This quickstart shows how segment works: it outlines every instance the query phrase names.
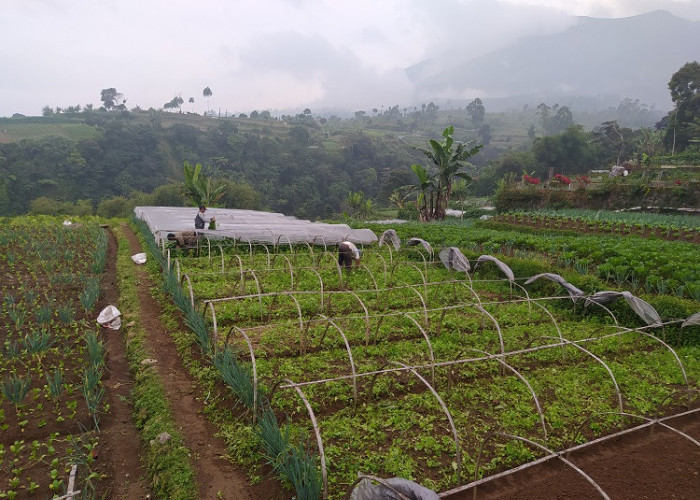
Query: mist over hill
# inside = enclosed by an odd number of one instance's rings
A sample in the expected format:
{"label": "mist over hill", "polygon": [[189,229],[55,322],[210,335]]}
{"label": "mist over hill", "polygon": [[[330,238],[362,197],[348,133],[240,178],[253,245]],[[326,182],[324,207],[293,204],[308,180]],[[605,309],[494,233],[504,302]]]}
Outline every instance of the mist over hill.
{"label": "mist over hill", "polygon": [[668,88],[669,77],[687,62],[700,59],[700,24],[677,17],[665,11],[655,11],[643,15],[616,19],[580,17],[575,25],[560,33],[525,38],[516,43],[476,58],[470,58],[468,54],[456,51],[427,59],[407,69],[407,74],[420,93],[457,102],[461,96],[466,102],[478,95],[493,110],[529,103],[553,102],[591,109],[615,105],[625,98],[637,99],[658,109],[667,110],[672,108]]}

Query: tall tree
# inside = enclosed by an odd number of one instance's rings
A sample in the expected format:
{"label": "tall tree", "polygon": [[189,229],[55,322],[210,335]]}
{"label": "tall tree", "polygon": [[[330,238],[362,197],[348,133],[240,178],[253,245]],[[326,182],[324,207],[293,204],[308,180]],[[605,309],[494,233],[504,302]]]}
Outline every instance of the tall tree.
{"label": "tall tree", "polygon": [[543,102],[537,106],[537,113],[540,117],[541,123],[545,133],[549,135],[561,133],[574,124],[572,112],[567,106],[560,107],[559,104],[554,104],[551,108]]}
{"label": "tall tree", "polygon": [[410,166],[419,179],[419,218],[424,221],[437,220],[443,220],[452,192],[453,183],[455,178],[460,178],[470,181],[471,177],[462,169],[468,166],[467,160],[480,151],[483,145],[477,145],[469,149],[469,144],[453,140],[454,126],[448,126],[442,133],[443,139],[440,143],[434,139],[429,140],[430,149],[416,148],[421,152],[431,161],[434,174],[430,175],[427,169],[420,165],[415,164]]}
{"label": "tall tree", "polygon": [[105,109],[109,111],[113,109],[125,108],[126,100],[123,99],[123,94],[118,92],[115,88],[109,88],[101,90],[101,100]]}
{"label": "tall tree", "polygon": [[548,131],[551,133],[559,133],[565,131],[566,129],[574,124],[573,116],[571,110],[567,106],[563,106],[558,108],[554,116],[549,120],[548,127]]}
{"label": "tall tree", "polygon": [[673,152],[685,150],[693,139],[697,140],[700,129],[700,64],[695,61],[686,64],[673,75],[668,85],[671,94],[671,98],[676,107],[669,115],[667,125],[665,143]]}
{"label": "tall tree", "polygon": [[649,128],[641,128],[639,131],[639,135],[635,141],[635,145],[637,149],[637,157],[639,162],[645,165],[649,164],[651,158],[655,155],[662,149],[663,139],[663,131],[659,130],[653,130]]}
{"label": "tall tree", "polygon": [[[591,141],[591,135],[584,131],[582,125],[573,125],[560,134],[536,138],[532,147],[532,152],[535,156],[537,163],[536,175],[545,177],[551,168],[553,172],[568,175],[585,172],[602,161],[601,145],[603,141]],[[617,148],[609,154],[617,154]]]}
{"label": "tall tree", "polygon": [[213,94],[210,88],[208,86],[203,89],[203,96],[207,101],[207,110],[205,111],[205,115],[209,109],[209,99]]}
{"label": "tall tree", "polygon": [[595,128],[593,132],[594,138],[595,140],[603,145],[613,149],[617,153],[616,156],[615,165],[620,165],[621,163],[622,157],[628,144],[625,137],[625,133],[630,129],[625,129],[619,126],[617,120],[603,122],[600,126]]}
{"label": "tall tree", "polygon": [[485,108],[480,98],[476,98],[467,106],[466,111],[470,115],[474,129],[480,129],[484,121],[485,113]]}
{"label": "tall tree", "polygon": [[184,102],[183,98],[180,96],[176,96],[169,102],[164,104],[164,109],[172,109],[177,108],[181,113],[181,106]]}

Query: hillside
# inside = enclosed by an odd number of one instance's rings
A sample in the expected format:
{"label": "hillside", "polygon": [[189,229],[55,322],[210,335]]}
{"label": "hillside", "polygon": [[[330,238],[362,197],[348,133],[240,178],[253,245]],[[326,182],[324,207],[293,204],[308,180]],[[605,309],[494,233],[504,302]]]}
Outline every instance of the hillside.
{"label": "hillside", "polygon": [[[135,193],[151,193],[158,188],[181,181],[183,162],[202,163],[208,173],[228,180],[227,204],[232,207],[263,208],[308,218],[340,213],[350,191],[361,191],[368,197],[387,200],[393,188],[410,183],[410,163],[422,160],[413,148],[392,131],[366,128],[353,123],[329,122],[324,125],[312,117],[289,117],[285,119],[217,118],[152,111],[110,113],[96,111],[47,117],[1,119],[0,166],[6,174],[0,182],[0,215],[10,215],[28,212],[31,201],[40,198],[62,202],[85,200],[94,208],[105,198],[133,197]],[[175,187],[162,192],[164,200],[179,204]],[[416,137],[414,142],[425,144],[428,140]]]}
{"label": "hillside", "polygon": [[[556,166],[558,173],[575,174],[608,166],[620,154],[614,141],[607,141],[593,129],[604,121],[616,120],[624,129],[626,159],[637,155],[641,127],[651,128],[662,116],[637,100],[625,99],[616,107],[583,113],[581,121],[574,111],[565,125],[554,131],[535,105],[505,112],[484,111],[482,121],[475,121],[467,106],[439,106],[432,102],[413,108],[359,111],[351,118],[313,115],[309,109],[299,115],[274,117],[265,112],[233,117],[218,117],[135,108],[131,111],[86,110],[79,112],[58,111],[42,117],[15,117],[0,120],[0,216],[29,212],[54,213],[58,204],[73,205],[58,213],[93,212],[106,199],[113,207],[105,213],[127,213],[135,204],[185,204],[180,187],[184,162],[204,164],[204,173],[225,180],[228,186],[221,203],[229,208],[247,208],[271,210],[303,218],[324,218],[339,216],[348,209],[349,193],[359,193],[375,207],[387,206],[393,193],[417,181],[410,165],[428,161],[418,148],[427,148],[430,139],[439,138],[446,127],[454,126],[454,140],[484,145],[466,167],[475,180],[469,189],[480,197],[491,194],[501,176],[537,171],[542,175]],[[547,101],[555,111],[559,105]]]}

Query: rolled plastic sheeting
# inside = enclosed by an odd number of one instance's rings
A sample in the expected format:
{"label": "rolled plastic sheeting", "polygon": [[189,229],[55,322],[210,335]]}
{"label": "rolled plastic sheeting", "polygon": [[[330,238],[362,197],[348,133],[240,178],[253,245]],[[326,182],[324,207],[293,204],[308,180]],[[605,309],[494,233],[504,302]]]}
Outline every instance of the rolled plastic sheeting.
{"label": "rolled plastic sheeting", "polygon": [[698,325],[700,325],[700,312],[694,314],[690,316],[685,320],[681,326],[682,327]]}
{"label": "rolled plastic sheeting", "polygon": [[[439,500],[439,496],[433,491],[414,482],[401,478],[393,478],[382,480],[392,488],[382,484],[373,485],[369,479],[363,478],[354,489],[350,496],[350,500],[403,500],[404,497],[410,500]],[[395,492],[399,492],[403,497],[399,495]]]}
{"label": "rolled plastic sheeting", "polygon": [[587,307],[592,303],[603,304],[615,302],[618,298],[623,297],[632,310],[648,325],[653,326],[659,326],[663,323],[656,309],[645,301],[633,295],[627,291],[620,292],[614,291],[599,291],[585,299],[584,306]]}
{"label": "rolled plastic sheeting", "polygon": [[482,255],[477,259],[474,269],[475,269],[484,262],[490,261],[495,263],[500,270],[505,274],[509,281],[513,282],[515,279],[514,274],[510,267],[498,259],[492,256],[488,255]]}
{"label": "rolled plastic sheeting", "polygon": [[415,246],[420,245],[428,252],[432,259],[433,254],[433,250],[431,246],[428,242],[423,239],[415,237],[412,237],[414,238],[411,238],[406,242],[406,246]]}
{"label": "rolled plastic sheeting", "polygon": [[142,264],[146,263],[147,259],[146,253],[138,253],[136,254],[131,256],[132,261],[137,264]]}
{"label": "rolled plastic sheeting", "polygon": [[391,229],[388,229],[380,236],[378,246],[382,246],[383,244],[387,244],[391,243],[395,250],[400,250],[401,242],[395,230]]}
{"label": "rolled plastic sheeting", "polygon": [[531,277],[526,280],[525,284],[530,284],[538,279],[543,278],[550,280],[559,284],[566,289],[572,299],[573,302],[575,302],[584,295],[584,292],[565,280],[564,278],[557,274],[551,273],[542,273]]}

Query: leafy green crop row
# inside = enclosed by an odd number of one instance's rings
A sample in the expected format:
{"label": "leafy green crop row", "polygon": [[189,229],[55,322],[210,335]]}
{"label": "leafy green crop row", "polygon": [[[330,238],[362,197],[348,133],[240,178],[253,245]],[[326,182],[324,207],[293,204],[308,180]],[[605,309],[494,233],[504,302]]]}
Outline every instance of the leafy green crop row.
{"label": "leafy green crop row", "polygon": [[402,240],[420,234],[435,245],[456,246],[462,249],[467,256],[472,258],[482,254],[500,253],[528,257],[545,256],[551,266],[570,268],[583,275],[591,273],[607,281],[611,285],[654,294],[669,294],[700,301],[700,261],[696,244],[685,242],[648,239],[634,236],[596,235],[525,230],[478,229],[454,223],[422,228],[419,224],[409,223],[395,227]]}
{"label": "leafy green crop row", "polygon": [[544,216],[550,218],[556,218],[566,221],[583,221],[591,223],[605,222],[610,223],[620,223],[649,228],[660,228],[666,230],[675,231],[683,229],[690,230],[700,230],[700,218],[691,214],[663,214],[628,211],[616,211],[573,209],[563,209],[555,210],[543,209],[534,211],[520,212],[512,212],[511,215],[520,216]]}

